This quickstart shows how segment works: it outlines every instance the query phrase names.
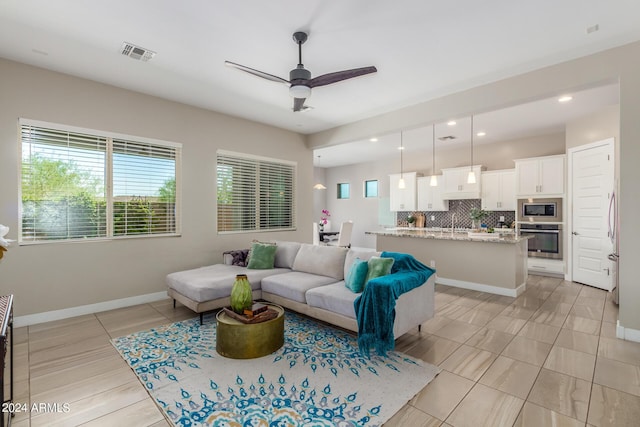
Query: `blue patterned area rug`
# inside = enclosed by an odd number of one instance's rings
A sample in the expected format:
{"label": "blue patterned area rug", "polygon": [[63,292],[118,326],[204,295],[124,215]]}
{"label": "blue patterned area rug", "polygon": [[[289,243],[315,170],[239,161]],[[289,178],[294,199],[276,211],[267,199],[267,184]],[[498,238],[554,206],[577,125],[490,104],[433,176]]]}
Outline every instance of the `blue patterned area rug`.
{"label": "blue patterned area rug", "polygon": [[216,319],[209,314],[201,327],[197,318],[114,339],[112,343],[136,374],[167,418],[177,426],[379,426],[389,419],[438,374],[439,368],[398,352],[389,352],[386,358],[373,355],[369,358],[360,356],[355,335],[319,323],[287,310],[285,317],[285,344],[277,352],[261,358],[246,360],[236,360],[223,357],[216,352]]}

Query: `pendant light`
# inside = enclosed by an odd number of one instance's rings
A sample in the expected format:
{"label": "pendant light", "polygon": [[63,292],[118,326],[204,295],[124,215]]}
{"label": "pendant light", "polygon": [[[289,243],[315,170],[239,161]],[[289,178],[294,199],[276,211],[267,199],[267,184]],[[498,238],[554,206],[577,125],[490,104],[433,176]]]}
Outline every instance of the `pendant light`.
{"label": "pendant light", "polygon": [[476,178],[475,173],[473,169],[473,116],[471,116],[471,155],[470,170],[468,175],[467,182],[469,184],[475,184],[476,182]]}
{"label": "pendant light", "polygon": [[435,162],[435,122],[433,125],[432,150],[432,174],[430,180],[430,186],[435,188],[438,184],[436,175]]}
{"label": "pendant light", "polygon": [[[326,186],[319,182],[320,183],[315,184],[313,188],[317,190],[326,190]],[[318,169],[320,166],[320,160],[321,156],[319,155],[317,156],[318,160]]]}
{"label": "pendant light", "polygon": [[400,160],[401,166],[400,175],[400,179],[398,182],[398,188],[400,189],[404,189],[406,188],[406,184],[403,175],[403,149],[404,151],[403,142],[403,132],[401,131],[401,138],[400,149]]}

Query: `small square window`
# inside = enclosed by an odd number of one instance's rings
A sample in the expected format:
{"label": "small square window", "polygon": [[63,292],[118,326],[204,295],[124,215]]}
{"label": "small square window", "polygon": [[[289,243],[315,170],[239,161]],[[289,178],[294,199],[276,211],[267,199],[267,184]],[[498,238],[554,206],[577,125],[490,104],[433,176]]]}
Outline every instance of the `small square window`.
{"label": "small square window", "polygon": [[365,181],[364,190],[364,197],[367,198],[373,198],[378,197],[378,181],[376,180],[367,180]]}
{"label": "small square window", "polygon": [[349,199],[350,195],[350,187],[349,183],[338,183],[337,186],[337,198],[340,199]]}

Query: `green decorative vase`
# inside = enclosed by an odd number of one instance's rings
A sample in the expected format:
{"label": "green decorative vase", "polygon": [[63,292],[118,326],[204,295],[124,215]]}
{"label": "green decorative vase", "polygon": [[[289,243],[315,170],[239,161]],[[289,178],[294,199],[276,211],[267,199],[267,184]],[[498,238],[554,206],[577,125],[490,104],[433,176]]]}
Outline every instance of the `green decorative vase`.
{"label": "green decorative vase", "polygon": [[230,297],[231,307],[233,311],[239,314],[243,314],[244,309],[250,309],[253,303],[251,286],[246,275],[241,274],[236,276],[236,279],[233,285]]}

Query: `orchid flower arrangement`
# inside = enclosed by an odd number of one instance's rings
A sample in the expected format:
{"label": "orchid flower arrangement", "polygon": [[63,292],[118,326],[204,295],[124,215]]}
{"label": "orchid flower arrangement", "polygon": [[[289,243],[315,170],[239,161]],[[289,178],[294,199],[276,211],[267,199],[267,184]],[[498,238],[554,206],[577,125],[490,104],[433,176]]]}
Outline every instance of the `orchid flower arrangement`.
{"label": "orchid flower arrangement", "polygon": [[327,225],[328,221],[329,216],[330,218],[330,213],[327,209],[323,209],[322,211],[322,215],[319,224],[325,226],[323,225]]}

